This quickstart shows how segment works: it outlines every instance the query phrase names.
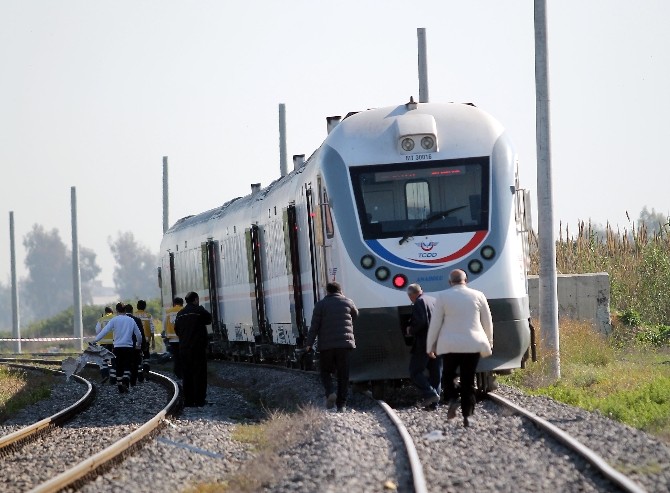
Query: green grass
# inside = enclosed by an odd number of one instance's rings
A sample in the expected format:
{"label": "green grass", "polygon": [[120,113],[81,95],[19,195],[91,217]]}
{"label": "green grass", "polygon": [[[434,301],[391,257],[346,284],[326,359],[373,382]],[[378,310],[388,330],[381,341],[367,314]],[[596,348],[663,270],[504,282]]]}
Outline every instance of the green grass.
{"label": "green grass", "polygon": [[561,378],[556,382],[549,381],[546,370],[547,362],[530,363],[527,368],[501,378],[501,382],[518,386],[531,395],[544,395],[565,403],[593,411],[597,410],[609,417],[655,435],[670,443],[670,349],[667,345],[649,344],[635,334],[628,334],[632,330],[614,320],[615,333],[608,338],[597,334],[589,323],[563,320],[560,326],[560,356]]}
{"label": "green grass", "polygon": [[33,372],[29,373],[24,370],[0,367],[0,423],[4,422],[11,416],[15,414],[22,409],[38,401],[49,397],[55,378],[49,375],[38,374]]}

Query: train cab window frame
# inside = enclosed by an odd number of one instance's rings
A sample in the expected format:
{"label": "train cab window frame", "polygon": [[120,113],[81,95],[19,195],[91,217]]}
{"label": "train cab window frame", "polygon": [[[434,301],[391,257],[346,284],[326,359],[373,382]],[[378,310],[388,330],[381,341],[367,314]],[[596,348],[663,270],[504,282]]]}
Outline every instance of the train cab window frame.
{"label": "train cab window frame", "polygon": [[[349,171],[362,234],[365,240],[391,238],[417,234],[432,235],[487,230],[489,223],[490,161],[488,156],[475,157],[415,163],[409,162],[376,165],[352,166]],[[408,213],[408,205],[412,204],[407,196],[408,184],[427,182],[428,198],[423,203],[429,202],[430,212],[423,217],[415,211]]]}
{"label": "train cab window frame", "polygon": [[330,207],[328,195],[326,189],[323,192],[323,204],[324,228],[326,235],[327,239],[332,239],[334,236],[334,228],[332,216],[332,212]]}

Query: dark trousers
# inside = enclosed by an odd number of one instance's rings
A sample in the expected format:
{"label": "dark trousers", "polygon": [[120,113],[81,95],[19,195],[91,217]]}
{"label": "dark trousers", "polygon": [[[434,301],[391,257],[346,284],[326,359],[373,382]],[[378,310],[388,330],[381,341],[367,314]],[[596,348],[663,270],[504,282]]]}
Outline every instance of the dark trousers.
{"label": "dark trousers", "polygon": [[135,386],[138,379],[138,374],[141,370],[142,362],[142,354],[141,350],[137,349],[133,349],[133,359],[131,368],[130,373],[130,385]]}
{"label": "dark trousers", "polygon": [[179,342],[173,342],[169,341],[169,349],[173,359],[174,364],[173,371],[177,378],[181,379],[183,377],[182,372],[182,368],[180,356],[179,351]]}
{"label": "dark trousers", "polygon": [[[439,397],[441,390],[442,366],[442,357],[430,358],[425,351],[416,351],[411,353],[409,368],[410,378],[421,392],[423,398],[427,398],[437,394]],[[429,375],[425,376],[425,369],[428,369]]]}
{"label": "dark trousers", "polygon": [[129,386],[131,375],[131,370],[134,365],[135,352],[137,351],[133,348],[125,347],[115,347],[114,352],[116,364],[116,370],[117,378],[121,380],[124,385]]}
{"label": "dark trousers", "polygon": [[333,393],[335,390],[331,374],[336,372],[337,384],[337,393],[336,406],[341,407],[346,404],[348,394],[349,376],[350,356],[351,348],[336,348],[330,349],[320,350],[320,375],[325,391],[326,397]]}
{"label": "dark trousers", "polygon": [[182,367],[183,379],[182,383],[184,398],[184,406],[199,406],[204,405],[206,401],[207,377],[207,357],[206,350],[199,351],[189,350],[185,350],[181,347],[180,356]]}
{"label": "dark trousers", "polygon": [[448,353],[443,355],[443,373],[444,395],[445,401],[453,400],[458,398],[458,393],[454,381],[456,377],[458,368],[460,368],[460,382],[461,408],[463,417],[469,417],[474,411],[476,402],[475,397],[475,378],[476,368],[480,357],[480,353]]}

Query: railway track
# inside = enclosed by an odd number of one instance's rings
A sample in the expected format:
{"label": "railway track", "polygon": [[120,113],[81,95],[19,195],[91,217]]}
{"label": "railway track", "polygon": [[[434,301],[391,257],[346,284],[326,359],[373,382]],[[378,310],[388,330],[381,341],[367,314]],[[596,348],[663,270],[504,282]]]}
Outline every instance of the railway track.
{"label": "railway track", "polygon": [[[491,399],[478,404],[475,420],[470,428],[464,428],[461,419],[446,421],[446,408],[431,413],[409,406],[394,408],[397,419],[387,418],[374,400],[362,394],[351,394],[348,413],[323,411],[324,400],[318,375],[284,368],[265,368],[258,365],[211,362],[208,398],[214,405],[203,408],[189,408],[172,418],[126,460],[96,469],[96,481],[74,482],[81,492],[144,491],[178,492],[191,487],[215,488],[224,486],[246,474],[249,480],[262,476],[264,457],[254,446],[236,438],[236,429],[263,422],[279,400],[295,407],[314,406],[318,423],[312,431],[302,428],[311,426],[297,419],[293,427],[275,439],[298,433],[302,437],[290,446],[277,446],[275,458],[269,461],[270,474],[262,484],[262,491],[277,493],[309,491],[379,491],[386,488],[401,491],[597,491],[668,491],[670,474],[642,464],[640,457],[656,456],[661,463],[670,463],[667,448],[655,449],[642,440],[625,448],[637,431],[594,415],[583,416],[574,408],[564,410],[567,414],[552,416],[551,422],[575,432],[584,441],[584,429],[594,426],[588,444],[622,448],[638,466],[628,469],[633,484],[610,482],[590,460],[581,458],[522,416],[518,410],[501,407]],[[530,397],[510,399],[509,393],[499,392],[502,396],[528,407],[537,415],[545,415],[538,407],[558,405]],[[79,425],[100,438],[101,423]],[[623,474],[619,461],[596,449]],[[414,451],[405,448],[408,441],[414,444]],[[25,491],[29,488],[15,488],[7,491]]]}
{"label": "railway track", "polygon": [[[0,471],[0,491],[56,492],[69,485],[82,484],[117,459],[125,454],[136,444],[153,433],[161,424],[166,415],[177,407],[179,393],[177,383],[161,374],[150,373],[149,380],[134,387],[129,394],[119,395],[116,386],[87,384],[96,389],[95,399],[84,397],[56,415],[56,421],[52,417],[30,425],[26,429],[49,430],[32,436],[27,447],[28,435],[15,439],[25,431],[15,432],[4,438],[8,444],[4,449],[3,467]],[[98,374],[92,370],[85,370],[92,381]]]}
{"label": "railway track", "polygon": [[549,434],[579,456],[586,460],[604,476],[609,482],[623,491],[629,493],[643,493],[645,490],[629,477],[621,473],[608,464],[602,457],[568,433],[523,407],[495,393],[490,393],[489,398],[498,404],[518,414],[531,421],[538,427]]}
{"label": "railway track", "polygon": [[417,455],[426,473],[426,491],[446,491],[478,489],[485,488],[498,491],[536,491],[541,490],[576,491],[617,491],[640,493],[647,490],[635,480],[612,467],[606,460],[568,433],[520,405],[492,392],[489,400],[478,403],[473,426],[464,429],[459,409],[458,417],[452,420],[446,419],[446,405],[436,411],[427,411],[417,408],[400,407],[396,410],[400,420],[405,424],[417,448]]}
{"label": "railway track", "polygon": [[[87,380],[74,374],[73,380],[84,387],[84,393],[77,401],[52,415],[39,420],[8,433],[0,438],[0,454],[4,455],[9,448],[15,448],[29,441],[50,428],[56,426],[60,426],[84,410],[92,401],[95,395],[93,385]],[[45,372],[53,374],[62,374],[62,372],[41,368],[37,368],[30,365],[4,362],[4,365],[11,368]]]}

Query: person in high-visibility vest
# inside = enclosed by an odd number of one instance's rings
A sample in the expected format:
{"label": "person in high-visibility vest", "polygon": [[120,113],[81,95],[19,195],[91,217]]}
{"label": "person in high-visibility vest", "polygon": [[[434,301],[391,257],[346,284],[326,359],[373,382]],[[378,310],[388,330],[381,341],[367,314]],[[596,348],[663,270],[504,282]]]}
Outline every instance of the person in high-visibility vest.
{"label": "person in high-visibility vest", "polygon": [[173,306],[165,310],[165,315],[163,319],[163,332],[168,344],[167,345],[171,354],[174,364],[173,370],[178,379],[182,379],[182,371],[179,353],[179,338],[175,331],[175,321],[177,314],[183,307],[184,300],[180,297],[175,297],[173,300]]}
{"label": "person in high-visibility vest", "polygon": [[148,360],[150,356],[150,347],[155,350],[155,341],[154,336],[155,328],[152,315],[146,311],[146,300],[138,300],[137,305],[137,310],[134,315],[142,321],[143,331],[145,336],[146,344],[142,348],[143,357]]}
{"label": "person in high-visibility vest", "polygon": [[[95,334],[97,335],[111,319],[114,315],[113,311],[111,307],[105,307],[103,315],[99,318],[96,324],[95,329]],[[111,351],[113,350],[113,334],[114,333],[110,332],[100,341],[102,346]]]}

